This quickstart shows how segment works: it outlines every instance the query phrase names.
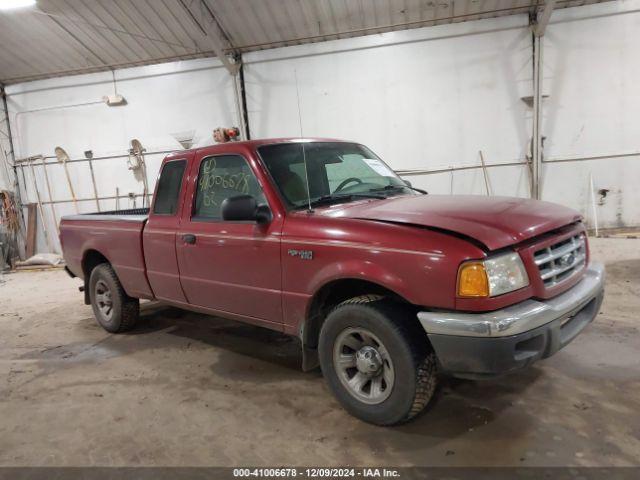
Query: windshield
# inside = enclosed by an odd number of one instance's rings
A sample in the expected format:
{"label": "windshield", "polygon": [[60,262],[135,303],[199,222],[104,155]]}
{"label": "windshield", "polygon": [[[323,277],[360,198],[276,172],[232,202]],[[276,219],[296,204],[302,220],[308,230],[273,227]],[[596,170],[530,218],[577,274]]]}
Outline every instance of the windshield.
{"label": "windshield", "polygon": [[348,201],[364,197],[373,198],[382,198],[386,195],[408,194],[412,191],[388,166],[366,147],[358,144],[338,142],[301,142],[269,145],[257,148],[260,154],[283,197],[290,207],[297,208],[333,200]]}

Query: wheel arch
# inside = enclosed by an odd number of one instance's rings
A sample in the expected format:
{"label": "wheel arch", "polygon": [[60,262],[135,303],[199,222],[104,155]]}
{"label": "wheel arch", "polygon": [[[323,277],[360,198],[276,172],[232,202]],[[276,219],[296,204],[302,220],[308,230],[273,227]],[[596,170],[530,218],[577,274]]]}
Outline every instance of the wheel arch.
{"label": "wheel arch", "polygon": [[413,306],[410,302],[401,295],[389,288],[378,283],[358,278],[341,278],[329,281],[317,289],[309,302],[305,318],[300,327],[299,336],[301,341],[303,353],[303,370],[307,371],[316,368],[319,364],[317,350],[320,331],[328,313],[336,306],[345,301],[359,296],[372,295],[384,297],[397,302]]}
{"label": "wheel arch", "polygon": [[89,249],[84,253],[81,265],[82,266],[84,285],[84,302],[88,305],[90,304],[89,281],[91,274],[94,268],[103,263],[107,263],[111,266],[111,263],[107,257],[99,251],[95,249]]}

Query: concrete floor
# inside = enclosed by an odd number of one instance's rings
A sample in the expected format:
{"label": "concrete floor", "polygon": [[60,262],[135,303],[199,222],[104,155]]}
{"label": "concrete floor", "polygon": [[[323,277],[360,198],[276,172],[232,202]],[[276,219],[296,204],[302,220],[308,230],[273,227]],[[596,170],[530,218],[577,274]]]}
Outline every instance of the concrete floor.
{"label": "concrete floor", "polygon": [[591,466],[640,465],[640,338],[638,330],[640,271],[640,239],[594,239],[592,255],[608,264],[607,295],[600,315],[590,327],[563,351],[531,368],[499,380],[481,382],[445,380],[427,412],[412,423],[391,429],[367,425],[347,415],[330,395],[319,373],[301,373],[297,342],[276,333],[242,324],[148,304],[141,325],[130,334],[113,336],[101,330],[77,290],[79,282],[58,271],[9,274],[0,279],[0,465],[83,466],[190,465],[392,465],[471,466],[580,465]]}

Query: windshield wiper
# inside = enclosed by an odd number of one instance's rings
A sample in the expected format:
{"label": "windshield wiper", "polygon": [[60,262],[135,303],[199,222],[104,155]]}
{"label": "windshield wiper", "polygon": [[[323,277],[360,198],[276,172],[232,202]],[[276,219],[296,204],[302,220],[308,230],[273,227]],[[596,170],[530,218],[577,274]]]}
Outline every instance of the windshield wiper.
{"label": "windshield wiper", "polygon": [[[335,194],[325,195],[311,201],[310,204],[313,208],[313,206],[325,205],[334,203],[338,203],[344,201],[349,201],[362,198],[367,199],[384,199],[387,197],[381,194],[369,193],[354,193],[350,194]],[[307,205],[301,205],[296,207],[296,209],[303,208],[307,207]]]}
{"label": "windshield wiper", "polygon": [[429,193],[425,190],[420,189],[412,186],[406,185],[387,185],[387,186],[379,188],[372,189],[368,190],[371,192],[384,191],[396,190],[405,189],[409,189],[425,195]]}

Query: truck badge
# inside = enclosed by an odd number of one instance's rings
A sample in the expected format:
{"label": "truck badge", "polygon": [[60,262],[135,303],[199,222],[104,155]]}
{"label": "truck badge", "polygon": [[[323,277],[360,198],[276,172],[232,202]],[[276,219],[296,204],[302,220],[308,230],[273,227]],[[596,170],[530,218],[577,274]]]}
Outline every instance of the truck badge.
{"label": "truck badge", "polygon": [[564,267],[566,266],[567,267],[573,264],[575,260],[575,256],[573,252],[566,254],[559,258],[557,262],[560,266]]}
{"label": "truck badge", "polygon": [[304,250],[288,249],[288,254],[293,257],[298,257],[303,260],[312,260],[313,258],[313,251],[311,250]]}

